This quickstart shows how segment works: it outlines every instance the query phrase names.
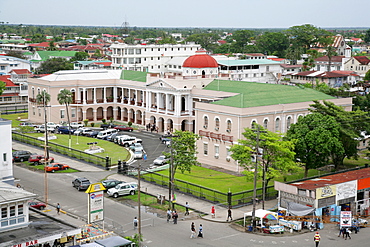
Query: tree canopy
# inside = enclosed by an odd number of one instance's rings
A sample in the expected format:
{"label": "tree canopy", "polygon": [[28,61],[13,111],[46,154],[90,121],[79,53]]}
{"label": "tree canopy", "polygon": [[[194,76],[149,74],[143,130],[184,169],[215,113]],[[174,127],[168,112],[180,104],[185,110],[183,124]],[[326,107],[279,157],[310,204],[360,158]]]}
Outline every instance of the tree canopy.
{"label": "tree canopy", "polygon": [[2,95],[5,89],[6,85],[7,84],[3,81],[0,81],[0,95]]}
{"label": "tree canopy", "polygon": [[327,165],[329,160],[333,153],[337,155],[342,155],[345,151],[340,139],[340,125],[336,121],[334,117],[328,115],[324,115],[320,113],[313,113],[303,117],[299,117],[298,122],[294,124],[292,124],[287,132],[286,139],[295,142],[295,151],[297,160],[303,163],[305,167],[305,177],[307,177],[309,169],[315,169]]}
{"label": "tree canopy", "polygon": [[266,53],[270,55],[275,55],[279,57],[284,57],[286,52],[286,50],[289,46],[289,40],[285,33],[277,32],[266,32],[257,38],[256,41],[257,49],[264,53]]}
{"label": "tree canopy", "polygon": [[64,58],[51,58],[41,64],[41,66],[36,70],[36,74],[50,74],[56,72],[60,70],[72,70],[73,68],[73,64],[69,61]]}

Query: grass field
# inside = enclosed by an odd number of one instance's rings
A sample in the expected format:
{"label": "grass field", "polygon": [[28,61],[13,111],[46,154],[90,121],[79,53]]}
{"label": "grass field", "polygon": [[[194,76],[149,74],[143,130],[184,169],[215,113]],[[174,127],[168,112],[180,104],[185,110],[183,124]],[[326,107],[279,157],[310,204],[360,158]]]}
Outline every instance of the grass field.
{"label": "grass field", "polygon": [[17,114],[12,114],[6,115],[8,114],[2,114],[1,117],[2,118],[9,120],[12,120],[12,126],[13,128],[18,127],[21,122],[19,119],[28,119],[28,113],[21,113]]}

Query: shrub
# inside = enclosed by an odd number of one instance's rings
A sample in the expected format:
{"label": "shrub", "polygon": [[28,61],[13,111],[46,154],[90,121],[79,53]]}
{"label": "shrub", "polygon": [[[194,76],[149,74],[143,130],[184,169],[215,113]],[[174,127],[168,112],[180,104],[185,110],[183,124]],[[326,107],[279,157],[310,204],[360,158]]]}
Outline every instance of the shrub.
{"label": "shrub", "polygon": [[128,121],[128,126],[131,127],[133,123],[130,121],[129,123]]}
{"label": "shrub", "polygon": [[112,116],[110,119],[110,123],[112,123],[114,119],[113,118]]}
{"label": "shrub", "polygon": [[106,122],[106,119],[102,119],[103,124],[107,123]]}
{"label": "shrub", "polygon": [[84,121],[83,119],[84,125],[86,128],[87,126],[89,121],[90,120],[86,119]]}
{"label": "shrub", "polygon": [[91,123],[91,125],[90,123],[91,127],[94,127],[95,123]]}

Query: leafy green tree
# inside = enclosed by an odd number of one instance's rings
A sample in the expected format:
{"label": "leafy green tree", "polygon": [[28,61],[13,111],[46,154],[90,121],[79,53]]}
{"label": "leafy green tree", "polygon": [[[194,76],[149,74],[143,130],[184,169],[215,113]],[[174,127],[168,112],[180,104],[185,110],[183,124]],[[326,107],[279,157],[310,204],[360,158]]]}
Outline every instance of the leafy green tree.
{"label": "leafy green tree", "polygon": [[51,58],[41,64],[41,66],[36,70],[37,74],[50,74],[60,70],[73,70],[73,64],[64,58]]}
{"label": "leafy green tree", "polygon": [[255,33],[254,31],[250,30],[237,30],[239,31],[235,31],[232,36],[235,41],[235,45],[239,52],[247,52],[245,51],[244,50],[245,46],[247,46],[250,42],[252,37],[254,37]]}
{"label": "leafy green tree", "polygon": [[93,55],[93,56],[97,58],[101,58],[102,56],[101,51],[98,49],[96,49]]}
{"label": "leafy green tree", "polygon": [[86,61],[89,57],[88,53],[84,52],[76,52],[74,57],[72,57],[70,61],[72,62],[75,61]]}
{"label": "leafy green tree", "polygon": [[333,103],[329,101],[324,101],[321,103],[318,101],[314,100],[314,104],[310,105],[313,108],[309,110],[314,113],[320,113],[326,116],[330,116],[334,117],[336,121],[340,124],[340,140],[342,144],[344,149],[344,153],[337,153],[333,152],[331,155],[331,159],[335,166],[335,169],[338,169],[338,167],[343,165],[344,158],[358,158],[357,146],[362,132],[370,133],[370,118],[368,113],[359,110],[353,111],[345,111],[341,106],[337,106]]}
{"label": "leafy green tree", "polygon": [[57,50],[57,47],[56,47],[54,42],[52,41],[49,42],[49,47],[46,49],[49,51],[53,51]]}
{"label": "leafy green tree", "polygon": [[0,81],[0,95],[2,95],[6,87],[6,83],[4,81]]}
{"label": "leafy green tree", "polygon": [[294,143],[288,140],[284,140],[280,134],[266,130],[262,126],[255,124],[253,129],[245,128],[243,133],[244,139],[237,140],[239,144],[234,145],[229,149],[232,153],[231,156],[234,160],[238,161],[241,166],[245,167],[247,177],[250,181],[254,176],[255,159],[254,161],[252,157],[256,155],[257,140],[257,136],[259,136],[258,141],[258,165],[259,167],[258,172],[259,178],[262,178],[264,188],[267,187],[270,180],[280,177],[285,174],[297,171],[299,168],[294,159]]}
{"label": "leafy green tree", "polygon": [[37,33],[33,35],[31,39],[32,43],[38,43],[45,42],[46,40],[46,39],[45,35],[38,33]]}
{"label": "leafy green tree", "polygon": [[7,52],[7,55],[10,56],[22,59],[26,59],[26,58],[23,54],[22,52],[13,50],[11,50]]}
{"label": "leafy green tree", "polygon": [[[57,99],[60,105],[65,105],[66,109],[67,120],[68,122],[68,127],[71,128],[70,125],[70,120],[69,109],[68,111],[69,106],[72,102],[73,101],[72,97],[72,93],[71,91],[67,89],[64,89],[60,91],[61,92],[57,95]],[[69,130],[69,148],[71,148],[71,133]]]}
{"label": "leafy green tree", "polygon": [[284,57],[286,53],[286,50],[289,46],[289,40],[286,34],[279,32],[267,32],[257,38],[256,40],[256,44],[259,50],[265,53],[266,52],[271,55],[275,55],[279,57]]}
{"label": "leafy green tree", "polygon": [[369,82],[370,80],[370,70],[368,70],[365,75],[364,80],[364,81]]}
{"label": "leafy green tree", "polygon": [[315,59],[319,57],[320,55],[320,53],[316,50],[309,50],[307,51],[308,57],[304,63],[303,64],[303,71],[308,71],[312,69],[315,65]]}
{"label": "leafy green tree", "polygon": [[336,121],[334,117],[318,113],[314,113],[299,118],[297,124],[292,124],[287,132],[286,139],[295,142],[295,148],[296,158],[300,160],[300,162],[304,163],[305,169],[305,177],[307,177],[309,169],[315,169],[327,165],[330,157],[334,153],[337,155],[344,155],[344,148],[340,139],[340,125]]}
{"label": "leafy green tree", "polygon": [[364,39],[364,40],[366,43],[370,43],[370,29],[368,29],[365,34]]}
{"label": "leafy green tree", "polygon": [[219,46],[216,44],[219,38],[219,35],[214,33],[196,33],[198,34],[193,34],[186,38],[186,42],[194,42],[201,45],[201,47],[207,50],[208,51],[212,51],[214,50]]}

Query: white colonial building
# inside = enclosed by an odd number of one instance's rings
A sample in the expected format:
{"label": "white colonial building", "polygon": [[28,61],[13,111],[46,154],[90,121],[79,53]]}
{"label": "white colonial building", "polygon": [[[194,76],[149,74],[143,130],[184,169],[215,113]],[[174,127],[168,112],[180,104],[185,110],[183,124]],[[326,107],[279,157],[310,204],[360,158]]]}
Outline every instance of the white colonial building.
{"label": "white colonial building", "polygon": [[12,138],[11,125],[11,121],[0,118],[0,135],[2,140],[2,144],[0,146],[0,155],[1,153],[0,162],[0,181],[10,184],[14,183],[13,171],[12,162]]}

